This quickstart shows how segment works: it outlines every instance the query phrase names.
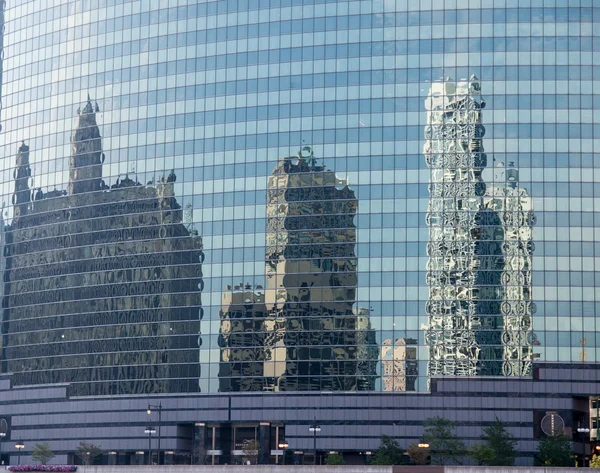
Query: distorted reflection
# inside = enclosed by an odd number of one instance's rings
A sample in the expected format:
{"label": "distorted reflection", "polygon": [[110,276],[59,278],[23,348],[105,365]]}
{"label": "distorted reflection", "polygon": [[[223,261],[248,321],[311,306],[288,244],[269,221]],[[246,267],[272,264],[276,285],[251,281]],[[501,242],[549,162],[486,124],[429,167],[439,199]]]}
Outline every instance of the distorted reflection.
{"label": "distorted reflection", "polygon": [[505,174],[501,162],[497,166],[493,186],[487,186],[482,177],[487,161],[482,142],[485,130],[482,124],[482,109],[486,104],[481,98],[479,80],[473,75],[469,80],[456,83],[449,80],[432,84],[426,101],[427,117],[424,153],[430,172],[430,197],[427,218],[429,232],[427,278],[429,297],[426,307],[428,322],[426,337],[430,353],[428,374],[465,376],[482,375],[524,376],[531,373],[532,349],[532,315],[535,310],[531,297],[532,226],[534,222],[531,199],[525,189],[518,188],[518,172],[511,167]]}
{"label": "distorted reflection", "polygon": [[95,118],[100,108],[89,100],[83,109],[78,111],[78,124],[72,135],[72,154],[70,160],[68,191],[56,189],[48,191],[30,189],[29,147],[23,142],[17,155],[13,220],[6,228],[6,255],[5,298],[3,315],[2,372],[13,372],[12,382],[16,385],[71,382],[71,395],[126,394],[156,392],[192,392],[198,390],[199,364],[198,334],[201,314],[202,238],[182,224],[182,210],[174,195],[174,172],[153,186],[144,186],[128,176],[119,180],[109,189],[102,179],[103,154],[100,131]]}
{"label": "distorted reflection", "polygon": [[[269,178],[267,192],[266,287],[264,292],[240,285],[230,294],[224,294],[221,315],[221,353],[220,386],[223,391],[229,386],[247,390],[297,391],[312,390],[341,391],[374,389],[378,349],[367,309],[356,309],[357,259],[355,254],[356,232],[354,221],[358,203],[353,191],[332,172],[317,164],[312,150],[305,146],[297,157],[280,159]],[[252,380],[238,385],[238,379],[247,377]],[[262,373],[263,380],[255,379],[256,373]]]}

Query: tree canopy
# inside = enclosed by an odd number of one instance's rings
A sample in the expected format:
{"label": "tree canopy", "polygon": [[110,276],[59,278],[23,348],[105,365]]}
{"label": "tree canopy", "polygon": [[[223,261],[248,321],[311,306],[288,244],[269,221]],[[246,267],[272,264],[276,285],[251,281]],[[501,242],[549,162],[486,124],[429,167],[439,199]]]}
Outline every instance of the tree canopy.
{"label": "tree canopy", "polygon": [[100,447],[88,442],[83,441],[78,444],[76,455],[81,461],[84,465],[92,465],[97,458],[102,455],[103,451]]}
{"label": "tree canopy", "polygon": [[394,438],[386,435],[382,435],[380,447],[372,458],[370,463],[373,465],[397,465],[405,463],[403,452]]}
{"label": "tree canopy", "polygon": [[329,453],[325,459],[325,465],[344,465],[344,462],[343,455],[339,453]]}
{"label": "tree canopy", "polygon": [[444,465],[450,462],[457,464],[462,464],[460,458],[464,456],[466,452],[465,444],[458,438],[454,431],[455,427],[454,422],[444,418],[438,416],[428,419],[424,422],[425,430],[423,436],[424,441],[430,445],[431,463]]}
{"label": "tree canopy", "polygon": [[483,430],[482,439],[484,443],[472,447],[469,452],[469,456],[475,460],[481,465],[498,466],[512,466],[517,455],[515,438],[506,430],[502,422],[496,417],[496,421],[491,425]]}
{"label": "tree canopy", "polygon": [[562,435],[553,435],[541,438],[538,445],[538,459],[543,466],[562,467],[573,466],[573,458],[571,440],[568,436]]}
{"label": "tree canopy", "polygon": [[33,448],[32,453],[32,460],[37,461],[44,465],[53,458],[56,457],[54,453],[50,448],[49,444],[46,442],[42,443],[36,443]]}
{"label": "tree canopy", "polygon": [[420,447],[416,444],[410,444],[407,449],[407,453],[412,463],[416,465],[426,465],[429,461],[429,453],[430,453],[428,448]]}

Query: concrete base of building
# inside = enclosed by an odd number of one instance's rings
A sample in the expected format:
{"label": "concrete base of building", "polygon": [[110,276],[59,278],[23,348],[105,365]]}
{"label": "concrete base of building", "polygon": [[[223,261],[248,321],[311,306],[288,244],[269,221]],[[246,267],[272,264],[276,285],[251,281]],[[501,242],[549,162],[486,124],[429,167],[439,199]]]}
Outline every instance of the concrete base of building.
{"label": "concrete base of building", "polygon": [[[0,419],[7,420],[8,432],[2,443],[2,462],[17,465],[19,454],[14,444],[21,439],[25,445],[20,453],[20,464],[32,463],[31,454],[35,443],[48,442],[55,455],[54,464],[81,464],[76,454],[80,442],[92,443],[105,452],[97,461],[105,473],[112,468],[137,468],[150,463],[148,452],[152,450],[151,462],[162,464],[161,469],[194,465],[222,466],[245,463],[243,444],[249,438],[259,442],[262,454],[254,461],[277,469],[282,465],[309,468],[314,464],[322,464],[330,451],[342,452],[345,462],[344,473],[353,467],[365,472],[371,455],[380,447],[382,435],[394,437],[402,449],[422,439],[425,420],[436,415],[453,421],[458,435],[468,447],[478,444],[484,429],[499,418],[517,441],[516,466],[534,466],[538,442],[543,435],[542,422],[548,415],[561,417],[565,435],[572,437],[574,452],[580,465],[587,465],[597,444],[595,427],[586,435],[576,432],[580,425],[594,426],[600,412],[591,401],[600,394],[600,364],[540,365],[536,365],[533,378],[482,378],[432,378],[431,392],[283,392],[213,393],[100,396],[71,396],[69,383],[39,386],[13,386],[9,375],[0,376]],[[162,405],[160,421],[156,412],[147,413],[148,405]],[[316,420],[321,427],[316,437],[309,429]],[[144,430],[152,424],[157,430],[150,439]],[[469,467],[467,471],[495,472],[499,470],[474,470]],[[287,446],[283,450],[278,447],[283,441]]]}

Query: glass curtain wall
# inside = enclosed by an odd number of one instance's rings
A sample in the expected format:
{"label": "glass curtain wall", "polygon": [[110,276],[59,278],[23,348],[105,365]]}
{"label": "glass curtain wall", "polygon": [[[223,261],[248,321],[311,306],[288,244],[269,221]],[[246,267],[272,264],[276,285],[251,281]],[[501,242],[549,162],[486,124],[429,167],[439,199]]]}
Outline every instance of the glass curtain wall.
{"label": "glass curtain wall", "polygon": [[79,384],[82,394],[298,390],[427,391],[430,376],[530,376],[536,362],[598,361],[596,266],[600,220],[599,100],[597,92],[600,6],[591,0],[395,0],[328,1],[308,0],[134,0],[6,0],[3,4],[0,158],[2,206],[2,371],[15,373],[15,385],[63,381]]}

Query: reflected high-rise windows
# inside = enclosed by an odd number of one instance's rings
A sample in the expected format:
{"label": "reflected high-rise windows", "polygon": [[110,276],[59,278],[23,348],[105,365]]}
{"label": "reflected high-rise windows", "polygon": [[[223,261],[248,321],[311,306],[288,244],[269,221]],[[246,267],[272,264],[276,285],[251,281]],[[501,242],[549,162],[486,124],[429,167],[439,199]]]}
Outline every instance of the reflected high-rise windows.
{"label": "reflected high-rise windows", "polygon": [[[163,229],[154,248],[147,240],[163,214],[179,222],[164,226],[179,229],[171,240],[191,245],[173,265],[187,268],[162,272],[149,305],[172,314],[184,309],[176,286],[188,285],[194,321],[194,356],[199,365],[186,368],[202,393],[232,390],[401,389],[427,391],[433,376],[532,376],[536,363],[596,362],[600,354],[596,316],[600,309],[596,294],[599,175],[596,84],[600,76],[594,54],[598,6],[582,0],[482,0],[475,2],[373,2],[317,1],[296,5],[292,0],[205,2],[9,1],[1,5],[0,173],[6,246],[7,289],[17,284],[32,285],[35,278],[13,279],[16,245],[33,258],[51,240],[53,252],[69,251],[97,226],[123,232],[153,254],[163,243]],[[264,290],[264,308],[243,308],[222,298],[238,286]],[[78,249],[86,279],[96,278],[97,241],[89,239]],[[184,272],[197,264],[199,246],[203,256],[201,281],[183,282]],[[266,349],[235,352],[232,345],[264,339]],[[244,363],[227,368],[222,363],[239,355],[257,360],[248,373]],[[40,230],[13,244],[20,225]],[[318,159],[304,149],[300,165],[294,155],[309,145]],[[90,228],[72,222],[84,212]],[[171,192],[175,209],[159,193]],[[137,220],[123,218],[142,208]],[[68,342],[51,350],[68,349]]]}
{"label": "reflected high-rise windows", "polygon": [[3,261],[5,268],[2,357],[3,371],[13,373],[12,381],[15,386],[69,382],[71,395],[92,395],[185,392],[197,392],[200,373],[198,336],[201,315],[202,240],[195,231],[182,225],[182,210],[173,193],[175,178],[173,173],[146,187],[127,175],[108,188],[102,180],[102,151],[100,130],[96,122],[97,107],[89,100],[79,115],[78,125],[73,134],[72,157],[70,162],[68,192],[57,189],[47,192],[31,188],[30,147],[23,143],[19,149],[16,160],[13,221],[3,229],[7,237]]}
{"label": "reflected high-rise windows", "polygon": [[346,391],[374,389],[378,354],[376,338],[369,319],[369,310],[362,308],[356,309],[356,229],[354,221],[357,208],[357,201],[352,190],[331,171],[320,165],[309,147],[304,147],[297,157],[283,158],[276,165],[268,182],[267,198],[266,271],[266,288],[255,293],[250,286],[237,286],[234,291],[223,295],[223,307],[220,313],[220,389],[280,391]]}
{"label": "reflected high-rise windows", "polygon": [[506,171],[502,162],[497,163],[492,185],[487,184],[482,176],[488,160],[483,148],[484,126],[481,112],[486,103],[481,97],[481,87],[478,78],[473,75],[469,80],[455,83],[449,80],[432,84],[426,101],[427,115],[425,158],[430,170],[430,197],[427,218],[429,230],[427,280],[429,287],[429,299],[426,306],[429,318],[426,334],[429,347],[429,374],[461,376],[489,375],[524,376],[531,374],[532,350],[532,315],[536,308],[532,300],[532,226],[534,222],[532,201],[526,190],[518,187],[518,171],[511,165]]}

